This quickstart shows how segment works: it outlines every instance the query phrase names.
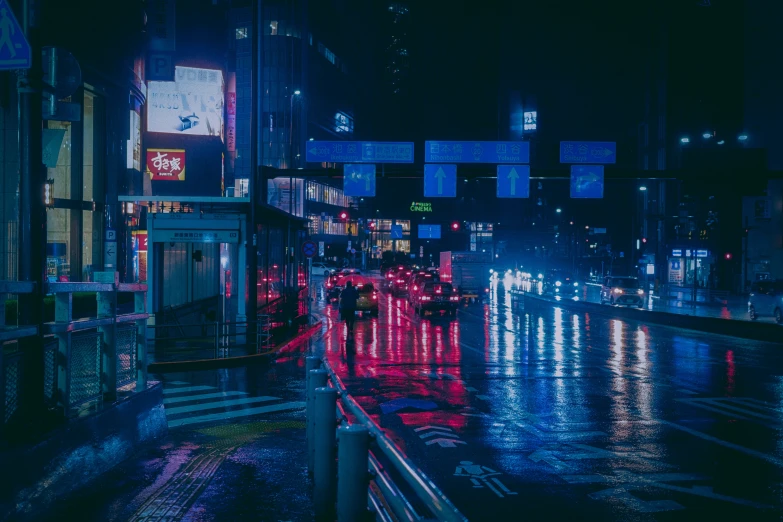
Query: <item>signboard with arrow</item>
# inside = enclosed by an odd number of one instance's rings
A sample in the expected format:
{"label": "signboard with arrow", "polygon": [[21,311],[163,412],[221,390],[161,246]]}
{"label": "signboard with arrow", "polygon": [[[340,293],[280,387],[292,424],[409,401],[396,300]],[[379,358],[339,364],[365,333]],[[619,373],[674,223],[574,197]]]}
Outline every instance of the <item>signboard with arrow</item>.
{"label": "signboard with arrow", "polygon": [[560,144],[560,163],[580,163],[603,164],[616,164],[616,142],[586,142],[562,141]]}
{"label": "signboard with arrow", "polygon": [[497,198],[529,198],[530,165],[497,165]]}
{"label": "signboard with arrow", "polygon": [[424,197],[456,197],[457,165],[451,165],[425,164],[424,173]]}
{"label": "signboard with arrow", "polygon": [[374,197],[376,190],[376,166],[373,164],[344,164],[344,185],[343,187],[345,196],[360,197]]}

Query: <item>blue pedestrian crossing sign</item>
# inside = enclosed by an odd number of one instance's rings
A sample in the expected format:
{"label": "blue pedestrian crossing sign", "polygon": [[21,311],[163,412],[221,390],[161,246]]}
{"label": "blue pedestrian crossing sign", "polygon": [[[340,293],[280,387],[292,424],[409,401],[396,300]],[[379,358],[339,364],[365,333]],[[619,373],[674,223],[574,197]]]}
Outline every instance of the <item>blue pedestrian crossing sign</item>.
{"label": "blue pedestrian crossing sign", "polygon": [[25,37],[21,27],[14,15],[6,0],[0,0],[0,70],[30,69],[31,65],[31,48]]}
{"label": "blue pedestrian crossing sign", "polygon": [[359,197],[374,197],[376,194],[376,166],[373,164],[344,164],[344,185],[343,189],[346,196]]}
{"label": "blue pedestrian crossing sign", "polygon": [[393,239],[402,239],[403,237],[403,230],[402,225],[391,225],[390,238]]}
{"label": "blue pedestrian crossing sign", "polygon": [[497,198],[529,198],[530,165],[497,165]]}
{"label": "blue pedestrian crossing sign", "polygon": [[603,198],[604,178],[604,169],[603,165],[571,165],[570,194],[571,198]]}
{"label": "blue pedestrian crossing sign", "polygon": [[457,165],[425,164],[424,173],[424,197],[456,197],[456,191]]}

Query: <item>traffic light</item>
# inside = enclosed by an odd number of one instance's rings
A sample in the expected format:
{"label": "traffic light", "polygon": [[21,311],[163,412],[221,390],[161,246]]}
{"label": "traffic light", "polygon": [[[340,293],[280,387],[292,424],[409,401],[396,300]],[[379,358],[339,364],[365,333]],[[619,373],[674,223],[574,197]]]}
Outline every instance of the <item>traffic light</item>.
{"label": "traffic light", "polygon": [[456,221],[455,221],[451,223],[451,230],[455,232],[460,230],[460,223]]}
{"label": "traffic light", "polygon": [[728,252],[724,256],[726,260],[731,260],[733,256],[732,257],[732,253]]}
{"label": "traffic light", "polygon": [[370,221],[368,225],[370,230],[375,230],[376,226],[376,222],[374,221]]}
{"label": "traffic light", "polygon": [[343,210],[339,214],[339,219],[342,221],[347,221],[349,216],[348,212]]}
{"label": "traffic light", "polygon": [[642,238],[642,243],[647,243],[647,238]]}

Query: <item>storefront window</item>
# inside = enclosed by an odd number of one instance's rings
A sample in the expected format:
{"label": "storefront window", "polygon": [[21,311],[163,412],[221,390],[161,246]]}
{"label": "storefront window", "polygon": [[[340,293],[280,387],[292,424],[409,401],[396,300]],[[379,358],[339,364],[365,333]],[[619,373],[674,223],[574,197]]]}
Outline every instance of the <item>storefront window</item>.
{"label": "storefront window", "polygon": [[47,275],[50,281],[69,281],[71,276],[70,271],[70,236],[71,210],[55,208],[47,210]]}

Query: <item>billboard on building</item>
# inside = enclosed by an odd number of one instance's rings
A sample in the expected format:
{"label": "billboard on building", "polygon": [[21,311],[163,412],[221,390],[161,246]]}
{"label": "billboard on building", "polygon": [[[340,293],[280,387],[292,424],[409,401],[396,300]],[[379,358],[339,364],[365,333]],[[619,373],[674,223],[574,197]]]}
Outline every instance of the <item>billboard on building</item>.
{"label": "billboard on building", "polygon": [[185,150],[181,149],[148,149],[146,157],[146,171],[152,181],[185,181]]}
{"label": "billboard on building", "polygon": [[236,112],[237,108],[236,97],[236,73],[229,73],[226,100],[226,116],[227,120],[226,135],[226,141],[227,151],[232,152],[236,152]]}
{"label": "billboard on building", "polygon": [[178,66],[175,69],[175,82],[148,81],[147,131],[160,133],[223,137],[224,131],[224,84],[222,71]]}

